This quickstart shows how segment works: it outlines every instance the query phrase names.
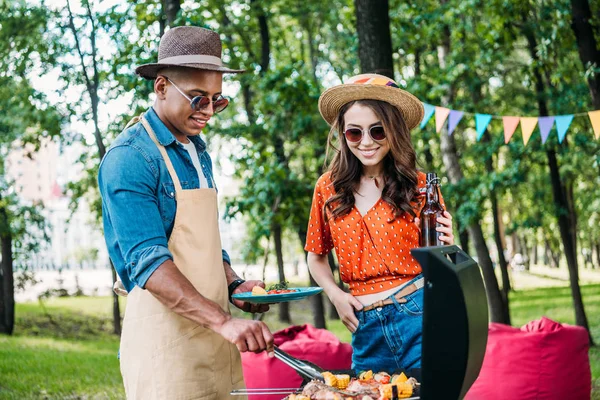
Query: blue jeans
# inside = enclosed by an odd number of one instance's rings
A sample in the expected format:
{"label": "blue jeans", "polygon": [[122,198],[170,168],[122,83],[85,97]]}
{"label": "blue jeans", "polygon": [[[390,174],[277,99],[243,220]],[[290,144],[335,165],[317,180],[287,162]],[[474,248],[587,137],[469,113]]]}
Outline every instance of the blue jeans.
{"label": "blue jeans", "polygon": [[[423,303],[423,288],[405,297],[407,302],[400,305],[392,295],[393,304],[367,311],[357,311],[356,315],[359,321],[358,329],[352,336],[352,346],[353,350],[352,363],[352,369],[357,372],[369,370],[376,372],[384,371],[391,373],[397,370],[408,370],[421,367],[422,325]],[[423,276],[419,275],[407,283],[408,284]]]}

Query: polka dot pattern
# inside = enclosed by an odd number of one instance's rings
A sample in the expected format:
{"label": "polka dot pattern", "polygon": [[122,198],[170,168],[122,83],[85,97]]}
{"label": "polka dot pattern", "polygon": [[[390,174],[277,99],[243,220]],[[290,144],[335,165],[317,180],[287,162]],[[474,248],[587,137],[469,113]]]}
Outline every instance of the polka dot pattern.
{"label": "polka dot pattern", "polygon": [[[348,283],[352,295],[376,293],[398,286],[421,272],[421,267],[411,254],[409,250],[418,246],[418,229],[410,215],[406,214],[394,220],[391,206],[384,201],[379,201],[363,217],[355,206],[348,215],[335,219],[330,217],[326,224],[323,214],[323,206],[327,200],[335,194],[329,171],[319,178],[315,188],[310,216],[305,251],[323,255],[335,248],[343,281]],[[417,216],[422,206],[422,190],[425,186],[425,174],[418,172],[420,198],[414,208]]]}

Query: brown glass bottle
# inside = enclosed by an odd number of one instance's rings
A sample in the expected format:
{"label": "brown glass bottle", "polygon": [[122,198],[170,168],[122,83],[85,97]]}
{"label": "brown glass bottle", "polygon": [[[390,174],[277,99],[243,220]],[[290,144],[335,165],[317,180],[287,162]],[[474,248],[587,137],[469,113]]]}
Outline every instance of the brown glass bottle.
{"label": "brown glass bottle", "polygon": [[444,209],[440,202],[439,183],[436,173],[427,173],[426,184],[426,201],[424,206],[421,211],[420,217],[420,224],[421,232],[419,245],[422,247],[445,245],[439,238],[443,234],[436,231],[436,228],[441,225],[437,222],[438,217],[442,216]]}

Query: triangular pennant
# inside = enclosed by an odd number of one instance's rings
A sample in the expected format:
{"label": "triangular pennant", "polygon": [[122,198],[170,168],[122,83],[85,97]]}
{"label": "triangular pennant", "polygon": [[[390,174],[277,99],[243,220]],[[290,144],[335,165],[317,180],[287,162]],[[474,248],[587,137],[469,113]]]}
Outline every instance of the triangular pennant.
{"label": "triangular pennant", "polygon": [[450,109],[443,107],[437,107],[436,105],[435,110],[436,132],[439,133],[443,127],[444,123],[450,112]]}
{"label": "triangular pennant", "polygon": [[520,121],[520,118],[515,116],[503,116],[504,133],[505,143],[507,144],[510,140],[516,129]]}
{"label": "triangular pennant", "polygon": [[448,135],[451,135],[455,129],[457,125],[462,118],[464,114],[464,112],[460,111],[451,110],[448,119]]}
{"label": "triangular pennant", "polygon": [[554,123],[555,118],[551,116],[547,117],[539,117],[538,120],[538,124],[540,132],[542,139],[542,143],[545,144]]}
{"label": "triangular pennant", "polygon": [[424,117],[422,121],[421,120],[420,128],[423,129],[426,125],[429,120],[432,116],[435,111],[435,107],[429,104],[425,103],[423,103],[424,109]]}
{"label": "triangular pennant", "polygon": [[476,114],[475,117],[476,121],[477,141],[479,141],[484,133],[492,118],[492,115],[486,114]]}
{"label": "triangular pennant", "polygon": [[523,136],[524,145],[526,146],[537,124],[538,118],[536,117],[522,117],[521,119],[520,117],[521,128]]}
{"label": "triangular pennant", "polygon": [[559,143],[562,143],[569,127],[574,117],[573,115],[562,115],[560,116],[556,116],[555,119],[558,136]]}
{"label": "triangular pennant", "polygon": [[592,125],[596,139],[600,138],[600,110],[598,110],[589,112],[588,113]]}

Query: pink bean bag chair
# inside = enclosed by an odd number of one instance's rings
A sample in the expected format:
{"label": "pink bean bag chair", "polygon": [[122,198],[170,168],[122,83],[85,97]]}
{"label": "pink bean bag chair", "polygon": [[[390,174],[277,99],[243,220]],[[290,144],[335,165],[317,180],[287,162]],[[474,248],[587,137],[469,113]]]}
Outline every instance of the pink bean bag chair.
{"label": "pink bean bag chair", "polygon": [[[327,370],[339,370],[350,369],[352,349],[350,344],[340,342],[334,334],[324,329],[318,329],[309,324],[300,326],[293,326],[274,333],[275,345],[292,356],[309,361]],[[247,352],[242,354],[242,362],[245,382],[247,388],[299,388],[303,380],[294,370],[276,358],[270,358],[264,353],[256,354]],[[248,400],[270,400],[282,398],[286,395],[251,395]]]}
{"label": "pink bean bag chair", "polygon": [[490,324],[487,348],[481,372],[464,399],[468,400],[589,400],[591,396],[591,374],[588,354],[589,340],[587,331],[583,327],[561,324],[542,316],[542,319],[528,323],[520,329],[497,323]]}

